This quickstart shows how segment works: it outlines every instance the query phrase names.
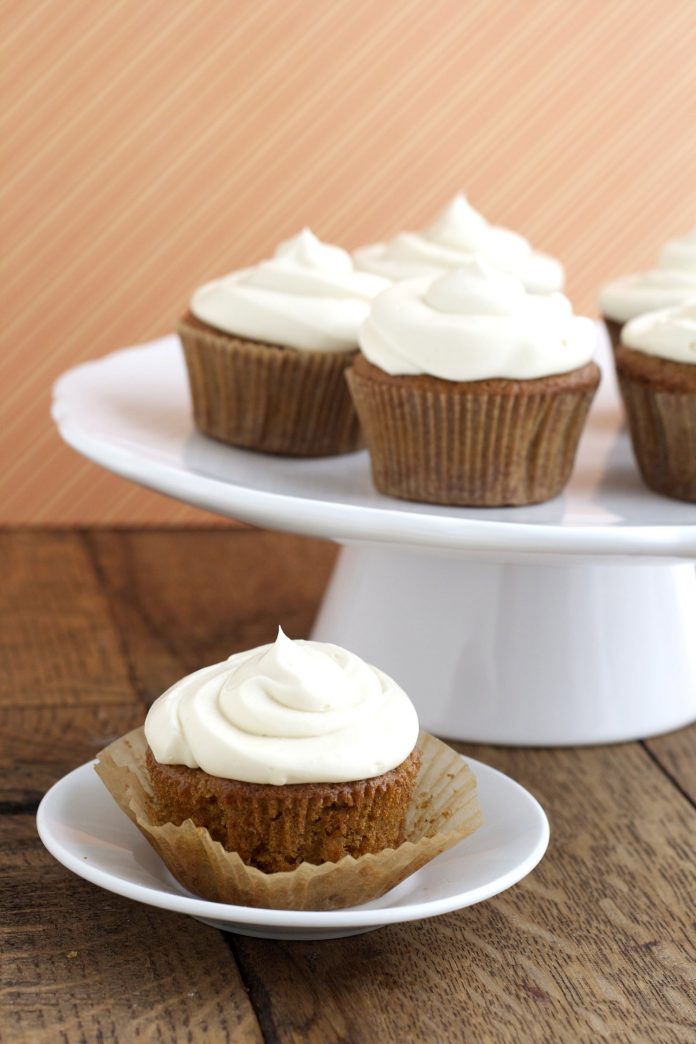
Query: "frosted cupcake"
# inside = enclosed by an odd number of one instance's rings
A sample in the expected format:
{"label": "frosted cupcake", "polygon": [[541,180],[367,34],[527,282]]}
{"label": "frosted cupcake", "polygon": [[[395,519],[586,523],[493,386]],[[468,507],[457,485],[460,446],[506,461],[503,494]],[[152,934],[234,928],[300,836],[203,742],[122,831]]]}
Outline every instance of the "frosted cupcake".
{"label": "frosted cupcake", "polygon": [[538,293],[552,293],[562,290],[564,283],[564,271],[559,261],[534,249],[524,237],[508,229],[492,225],[472,207],[463,194],[458,194],[430,227],[420,232],[402,232],[387,242],[359,248],[354,254],[356,267],[394,281],[420,277],[432,277],[458,267],[473,255],[501,271],[519,278],[527,290]]}
{"label": "frosted cupcake", "polygon": [[652,490],[675,499],[696,502],[696,295],[680,306],[650,313],[631,320],[623,327],[620,344],[616,351],[616,363],[634,451],[644,481]]}
{"label": "frosted cupcake", "polygon": [[192,397],[195,426],[204,434],[234,446],[272,453],[299,456],[323,456],[354,451],[362,445],[359,424],[345,384],[344,373],[357,350],[357,330],[368,313],[371,299],[388,284],[378,276],[356,271],[349,254],[337,247],[322,243],[307,229],[278,247],[273,258],[209,283],[196,290],[178,330],[184,349]]}
{"label": "frosted cupcake", "polygon": [[411,500],[453,505],[492,506],[531,504],[555,497],[568,482],[583,424],[600,378],[599,368],[592,362],[596,334],[591,320],[574,316],[569,300],[561,294],[528,294],[519,278],[497,272],[481,260],[472,260],[455,271],[431,280],[412,280],[395,285],[379,296],[360,332],[361,352],[348,372],[348,380],[370,450],[374,483],[381,492]]}
{"label": "frosted cupcake", "polygon": [[276,642],[235,656],[183,679],[154,703],[145,721],[149,769],[159,821],[177,824],[190,819],[245,862],[267,872],[291,871],[304,861],[317,864],[397,846],[421,760],[415,748],[419,731],[416,711],[407,696],[392,679],[340,647],[311,641],[291,641],[280,630]]}
{"label": "frosted cupcake", "polygon": [[267,907],[322,910],[354,905],[374,899],[477,828],[481,820],[474,775],[458,753],[419,729],[415,707],[394,680],[341,647],[312,641],[290,641],[280,630],[276,642],[240,653],[179,680],[153,704],[143,727],[121,737],[98,755],[97,771],[112,795],[160,855],[172,874],[190,891],[214,901]]}
{"label": "frosted cupcake", "polygon": [[696,229],[683,237],[670,241],[660,250],[657,267],[643,273],[629,275],[609,283],[600,292],[599,303],[614,349],[619,344],[623,325],[636,317],[652,311],[677,306],[696,293]]}

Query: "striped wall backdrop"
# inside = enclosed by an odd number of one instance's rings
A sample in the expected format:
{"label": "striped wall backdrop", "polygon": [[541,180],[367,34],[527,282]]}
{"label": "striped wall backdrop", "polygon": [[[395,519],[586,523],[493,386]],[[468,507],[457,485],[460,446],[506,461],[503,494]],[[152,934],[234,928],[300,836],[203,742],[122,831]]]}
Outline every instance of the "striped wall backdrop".
{"label": "striped wall backdrop", "polygon": [[119,0],[1,0],[0,9],[2,316],[0,455],[0,523],[125,523],[197,521],[205,516],[103,473],[61,445],[48,418],[50,385],[64,368],[121,346],[143,341],[170,330],[195,284],[270,253],[277,241],[307,223],[323,238],[353,247],[407,227],[421,227],[460,188],[490,218],[519,230],[566,262],[569,292],[579,310],[594,311],[596,286],[610,275],[649,264],[661,242],[696,223],[696,0]]}

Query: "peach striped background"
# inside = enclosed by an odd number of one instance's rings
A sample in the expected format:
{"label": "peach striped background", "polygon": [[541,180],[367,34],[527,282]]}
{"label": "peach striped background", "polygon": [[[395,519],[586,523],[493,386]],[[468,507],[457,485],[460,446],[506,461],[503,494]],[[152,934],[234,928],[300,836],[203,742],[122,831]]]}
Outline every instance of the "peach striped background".
{"label": "peach striped background", "polygon": [[518,229],[565,261],[576,307],[593,311],[596,286],[610,274],[648,264],[661,240],[692,227],[696,218],[696,2],[690,0],[139,0],[5,0],[0,6],[2,128],[2,311],[3,317],[0,523],[179,522],[203,516],[99,471],[61,445],[48,420],[49,388],[58,374],[73,363],[168,331],[197,283],[270,252],[277,240],[307,223],[324,238],[352,247],[407,226],[421,226],[460,187],[490,218]]}

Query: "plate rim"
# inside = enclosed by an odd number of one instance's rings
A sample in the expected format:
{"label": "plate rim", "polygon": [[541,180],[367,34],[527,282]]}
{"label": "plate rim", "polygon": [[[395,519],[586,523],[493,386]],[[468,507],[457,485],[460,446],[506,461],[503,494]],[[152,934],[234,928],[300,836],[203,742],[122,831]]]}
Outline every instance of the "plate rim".
{"label": "plate rim", "polygon": [[[518,883],[538,865],[547,850],[550,837],[550,825],[544,809],[532,793],[505,773],[473,758],[465,757],[476,773],[484,772],[503,779],[506,785],[517,789],[529,804],[530,810],[536,817],[539,833],[535,843],[525,858],[512,869],[474,890],[469,890],[472,898],[462,903],[462,891],[448,898],[407,905],[368,909],[360,907],[333,911],[302,911],[242,906],[220,903],[191,896],[174,894],[117,877],[73,855],[55,836],[48,823],[51,804],[76,775],[84,774],[96,764],[96,759],[86,762],[67,773],[54,783],[40,801],[36,815],[37,832],[44,846],[59,863],[78,876],[114,894],[158,908],[224,923],[253,924],[282,929],[369,927],[425,919],[468,907],[491,898]],[[94,783],[103,786],[96,773],[92,773]]]}

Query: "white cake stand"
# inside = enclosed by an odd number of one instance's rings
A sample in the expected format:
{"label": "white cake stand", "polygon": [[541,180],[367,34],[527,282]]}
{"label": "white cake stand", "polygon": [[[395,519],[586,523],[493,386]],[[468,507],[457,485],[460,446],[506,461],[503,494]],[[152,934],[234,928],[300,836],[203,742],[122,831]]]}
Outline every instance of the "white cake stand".
{"label": "white cake stand", "polygon": [[265,527],[332,539],[344,545],[312,637],[342,644],[391,673],[412,696],[425,729],[450,737],[497,744],[568,745],[632,740],[677,728],[696,718],[696,507],[652,495],[640,483],[621,418],[607,345],[599,346],[604,379],[582,440],[572,481],[564,495],[544,505],[512,509],[451,509],[403,502],[380,496],[371,485],[367,453],[320,460],[291,460],[231,449],[193,432],[185,370],[177,338],[170,336],[148,345],[122,350],[67,372],[55,385],[53,415],[63,439],[82,454],[115,473],[199,507]]}

